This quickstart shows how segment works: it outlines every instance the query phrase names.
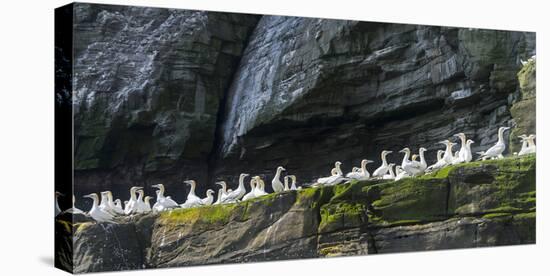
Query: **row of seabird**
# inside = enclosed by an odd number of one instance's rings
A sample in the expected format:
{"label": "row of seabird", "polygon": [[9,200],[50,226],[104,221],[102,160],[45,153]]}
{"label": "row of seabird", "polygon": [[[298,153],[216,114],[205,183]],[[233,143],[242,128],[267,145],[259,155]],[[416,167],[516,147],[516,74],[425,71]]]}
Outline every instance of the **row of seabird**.
{"label": "row of seabird", "polygon": [[[330,176],[319,178],[314,186],[334,185],[354,179],[358,180],[379,179],[391,179],[398,180],[409,177],[416,176],[435,171],[450,165],[472,162],[473,156],[471,150],[471,145],[475,143],[473,140],[468,139],[464,133],[458,133],[453,136],[459,138],[461,143],[461,149],[453,153],[453,146],[458,144],[447,139],[439,142],[445,146],[445,150],[438,150],[437,155],[437,162],[429,166],[427,165],[425,157],[426,148],[421,147],[418,154],[411,155],[411,151],[407,146],[399,151],[404,154],[401,165],[396,165],[393,163],[388,163],[386,157],[393,151],[383,150],[380,155],[382,163],[371,175],[366,168],[367,164],[375,162],[364,158],[361,162],[360,167],[353,167],[352,171],[344,175],[341,169],[341,162],[336,160]],[[504,137],[504,133],[510,127],[500,127],[498,131],[498,139],[497,143],[485,151],[477,152],[480,160],[504,158],[502,154],[506,148]],[[522,147],[519,153],[513,154],[522,155],[536,153],[535,138],[535,134],[518,136],[522,141]],[[419,157],[420,161],[415,160]]]}
{"label": "row of seabird", "polygon": [[[92,206],[88,215],[98,222],[113,222],[114,217],[125,215],[143,214],[151,212],[159,212],[179,208],[187,208],[211,205],[234,203],[248,200],[268,194],[265,190],[265,183],[260,176],[252,176],[249,184],[251,189],[248,193],[243,182],[250,174],[240,173],[238,187],[234,190],[229,189],[225,181],[215,182],[222,187],[218,191],[217,199],[214,203],[214,191],[208,188],[205,199],[195,194],[197,182],[193,180],[187,180],[183,182],[191,187],[184,203],[179,204],[169,196],[164,196],[165,188],[163,184],[151,185],[156,189],[156,202],[151,206],[150,200],[153,198],[145,195],[142,187],[131,187],[129,200],[125,201],[123,206],[120,199],[114,199],[111,191],[105,191],[100,193],[101,198],[94,192],[83,197],[92,199]],[[464,132],[453,135],[461,140],[461,149],[453,153],[452,147],[457,144],[445,139],[439,143],[445,145],[445,150],[437,150],[437,162],[428,167],[425,157],[426,148],[420,147],[418,154],[411,155],[411,151],[407,146],[399,151],[404,154],[401,165],[396,166],[392,163],[388,163],[385,157],[393,151],[383,150],[380,155],[382,163],[371,175],[366,168],[368,163],[374,163],[374,161],[363,159],[359,167],[354,167],[351,172],[344,175],[340,161],[336,161],[330,176],[318,178],[314,186],[329,186],[352,180],[387,179],[399,180],[404,178],[417,176],[435,171],[450,165],[472,162],[471,144],[475,141],[466,138]],[[277,193],[292,190],[298,190],[302,188],[296,185],[297,180],[295,175],[288,175],[284,177],[284,184],[280,179],[285,167],[279,166],[271,183],[273,191]],[[504,133],[510,127],[499,127],[497,143],[487,150],[478,153],[481,160],[503,158],[502,154],[505,150]],[[536,152],[535,135],[520,135],[522,146],[520,151],[516,155],[532,154]],[[81,210],[75,207],[75,199],[73,195],[73,207],[65,211],[74,214],[86,214]],[[55,216],[61,213],[57,199],[62,194],[55,192]],[[415,160],[419,157],[419,161]]]}
{"label": "row of seabird", "polygon": [[[130,196],[129,200],[125,201],[123,208],[120,199],[113,200],[112,191],[104,191],[100,193],[101,198],[94,192],[83,197],[92,199],[92,206],[88,213],[88,215],[98,222],[114,222],[113,220],[116,216],[142,214],[153,212],[158,212],[178,208],[188,208],[212,205],[233,203],[248,200],[268,194],[265,190],[265,181],[259,176],[251,177],[250,184],[251,190],[247,193],[244,182],[246,177],[250,174],[242,173],[239,178],[239,182],[238,186],[235,190],[227,189],[227,183],[224,181],[215,182],[222,187],[218,191],[218,196],[216,202],[214,202],[214,191],[209,188],[206,192],[206,198],[201,198],[196,195],[195,191],[197,183],[193,180],[187,180],[183,182],[191,187],[184,203],[179,204],[169,196],[164,196],[165,188],[163,184],[157,184],[150,186],[156,188],[156,201],[152,207],[150,201],[152,197],[144,195],[143,187],[134,186],[130,188]],[[280,180],[282,171],[285,171],[285,167],[279,166],[272,181],[272,187],[275,192],[280,192],[294,190],[300,190],[296,183],[297,179],[295,175],[288,175],[284,177],[284,183]],[[65,211],[72,214],[84,214],[84,212],[74,206],[75,200],[73,195],[73,207]],[[55,215],[57,216],[62,212],[56,199],[63,194],[56,192],[55,197]]]}

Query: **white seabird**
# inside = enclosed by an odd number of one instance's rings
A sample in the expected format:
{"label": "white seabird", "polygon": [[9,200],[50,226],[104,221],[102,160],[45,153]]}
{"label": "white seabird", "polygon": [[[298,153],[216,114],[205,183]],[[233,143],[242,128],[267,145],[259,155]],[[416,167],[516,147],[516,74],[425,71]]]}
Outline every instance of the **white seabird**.
{"label": "white seabird", "polygon": [[227,189],[227,183],[224,181],[218,181],[214,183],[222,187],[222,192],[221,197],[220,199],[222,203],[228,195],[229,193],[229,191]]}
{"label": "white seabird", "polygon": [[518,137],[522,139],[522,147],[519,153],[517,154],[520,156],[535,153],[536,151],[536,146],[534,140],[536,136],[533,134],[529,135],[531,136],[523,135],[521,135]]}
{"label": "white seabird", "polygon": [[146,204],[144,200],[144,191],[141,189],[140,189],[135,192],[139,195],[138,196],[136,200],[135,207],[136,213],[141,214],[145,213],[147,212],[147,208]]}
{"label": "white seabird", "polygon": [[215,203],[212,204],[215,205],[221,204],[221,200],[223,192],[223,190],[221,187],[218,191],[218,193],[217,198]]}
{"label": "white seabird", "polygon": [[55,204],[54,208],[55,212],[54,216],[56,217],[57,216],[62,212],[59,206],[58,202],[58,198],[59,196],[63,196],[63,194],[59,192],[56,191],[55,194]]}
{"label": "white seabird", "polygon": [[109,196],[108,198],[109,191],[104,191],[100,193],[101,197],[101,200],[99,205],[98,208],[105,212],[106,212],[114,216],[115,214],[116,216],[116,212],[112,209],[111,208],[109,204]]}
{"label": "white seabird", "polygon": [[381,153],[381,158],[382,162],[381,166],[374,171],[372,175],[372,177],[376,178],[380,178],[387,173],[388,169],[388,164],[386,158],[386,156],[390,153],[392,153],[392,151],[383,150]]}
{"label": "white seabird", "polygon": [[396,177],[394,173],[393,168],[395,165],[394,163],[390,163],[389,165],[388,163],[388,173],[381,178],[384,179],[395,179],[395,177]]}
{"label": "white seabird", "polygon": [[208,189],[206,193],[206,197],[202,199],[201,205],[207,205],[205,206],[211,205],[213,205],[212,204],[214,200],[214,196],[213,198],[214,191],[212,189]]}
{"label": "white seabird", "polygon": [[492,158],[492,159],[499,158],[503,158],[502,153],[505,151],[506,147],[503,135],[506,130],[510,129],[510,127],[500,127],[498,131],[498,140],[496,144],[484,152],[479,156],[483,159]]}
{"label": "white seabird", "polygon": [[401,179],[410,177],[399,165],[395,167],[396,172],[395,181],[397,181]]}
{"label": "white seabird", "polygon": [[246,189],[244,185],[244,179],[250,174],[242,173],[241,173],[239,177],[239,183],[237,189],[229,193],[227,196],[223,201],[223,203],[231,203],[236,202],[236,201],[241,199],[246,193]]}
{"label": "white seabird", "polygon": [[124,210],[122,206],[121,200],[120,199],[116,199],[115,201],[114,199],[114,209],[117,213],[122,214],[124,214]]}
{"label": "white seabird", "polygon": [[164,196],[165,188],[163,184],[156,184],[151,186],[158,189],[156,192],[157,197],[156,202],[153,206],[152,209],[154,211],[161,211],[174,208],[178,208],[179,204],[173,200],[168,196],[169,197]]}
{"label": "white seabird", "polygon": [[289,176],[285,176],[285,182],[287,178],[290,178],[292,181],[291,185],[290,190],[301,190],[301,187],[297,187],[296,185],[297,179],[295,175],[287,175]]}
{"label": "white seabird", "polygon": [[284,187],[282,182],[280,180],[280,176],[282,171],[285,171],[285,168],[281,166],[279,166],[276,171],[276,173],[272,181],[272,187],[274,192],[280,192],[284,191]]}
{"label": "white seabird", "polygon": [[459,133],[454,135],[455,137],[459,137],[461,141],[461,147],[459,151],[457,163],[461,163],[465,162],[467,163],[471,161],[472,159],[472,154],[469,146],[467,142],[466,135],[463,133]]}
{"label": "white seabird", "polygon": [[420,173],[418,174],[424,173],[427,168],[427,164],[425,158],[425,153],[427,150],[426,148],[422,147],[419,150],[420,162],[418,162],[413,158],[412,162],[415,162],[420,170]]}
{"label": "white seabird", "polygon": [[130,188],[130,198],[125,206],[124,213],[127,215],[134,213],[136,210],[136,202],[137,200],[136,195],[136,191],[140,189],[142,189],[142,187],[134,186]]}
{"label": "white seabird", "polygon": [[124,215],[124,212],[121,207],[120,209],[118,208],[113,200],[113,196],[111,191],[107,191],[107,205],[109,208],[111,212],[109,213],[116,215]]}
{"label": "white seabird", "polygon": [[353,171],[347,174],[346,175],[347,178],[361,180],[366,180],[370,178],[370,175],[366,168],[366,165],[369,163],[373,163],[374,161],[363,159],[361,162],[361,166],[358,171]]}
{"label": "white seabird", "polygon": [[399,152],[404,153],[403,162],[402,160],[401,168],[405,171],[411,176],[415,176],[423,172],[421,163],[416,161],[412,162],[414,161],[409,160],[410,154],[410,148],[406,147]]}
{"label": "white seabird", "polygon": [[202,204],[202,199],[198,197],[195,193],[196,186],[196,182],[193,180],[185,180],[184,183],[191,186],[189,193],[188,193],[186,201],[184,203],[180,205],[183,208],[187,208],[194,207],[198,206]]}
{"label": "white seabird", "polygon": [[332,175],[327,177],[318,178],[317,180],[317,184],[324,186],[330,186],[338,184],[348,179],[343,177],[343,173],[340,167],[341,163],[340,161],[336,161],[335,163],[336,175]]}
{"label": "white seabird", "polygon": [[255,192],[255,197],[260,197],[268,194],[269,193],[265,192],[265,183],[261,178],[260,176],[255,176],[256,187]]}
{"label": "white seabird", "polygon": [[113,222],[113,216],[110,214],[100,209],[98,203],[99,199],[97,194],[93,193],[83,196],[86,198],[91,198],[93,201],[92,207],[88,213],[95,221],[100,222]]}
{"label": "white seabird", "polygon": [[152,211],[152,207],[151,206],[150,201],[152,197],[150,196],[145,196],[144,201],[144,213],[148,213]]}
{"label": "white seabird", "polygon": [[[252,199],[256,197],[255,193],[256,191],[256,183],[257,181],[255,177],[252,177],[250,181],[250,183],[251,191],[246,194],[245,195],[242,200],[244,201]],[[286,178],[285,176],[285,180],[286,182]]]}
{"label": "white seabird", "polygon": [[444,160],[446,166],[452,164],[453,158],[453,156],[452,147],[457,144],[447,140],[444,140],[439,142],[439,143],[444,144],[446,147],[445,151],[443,155],[442,160]]}

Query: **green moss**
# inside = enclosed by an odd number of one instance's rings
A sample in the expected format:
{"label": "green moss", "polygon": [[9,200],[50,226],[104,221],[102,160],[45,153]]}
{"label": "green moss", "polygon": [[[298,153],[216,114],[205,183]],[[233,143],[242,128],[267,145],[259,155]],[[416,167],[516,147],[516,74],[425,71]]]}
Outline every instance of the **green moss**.
{"label": "green moss", "polygon": [[505,217],[509,217],[512,215],[509,213],[490,213],[482,216],[482,218],[486,219],[499,218]]}
{"label": "green moss", "polygon": [[367,222],[366,211],[365,205],[358,203],[353,203],[340,202],[332,204],[326,204],[322,206],[320,211],[321,217],[321,221],[319,225],[319,233],[329,232],[341,229],[357,227]]}
{"label": "green moss", "polygon": [[447,191],[447,181],[443,179],[406,178],[399,181],[383,184],[379,184],[370,188],[368,193],[373,193],[372,198],[379,197],[371,203],[372,211],[369,215],[372,223],[379,223],[383,224],[392,223],[397,221],[410,220],[424,221],[437,220],[446,217],[447,213],[446,207]]}
{"label": "green moss", "polygon": [[226,224],[234,213],[234,212],[238,205],[236,204],[226,204],[222,205],[217,205],[201,207],[181,209],[174,210],[167,212],[162,212],[160,216],[161,222],[167,224],[193,224],[198,222],[205,224]]}
{"label": "green moss", "polygon": [[420,177],[425,179],[428,178],[439,178],[439,179],[448,177],[449,173],[453,168],[453,166],[448,166],[434,172]]}
{"label": "green moss", "polygon": [[451,186],[449,201],[449,213],[461,215],[485,213],[506,212],[511,212],[515,213],[523,211],[527,211],[536,206],[536,186],[535,182],[536,160],[536,156],[528,156],[524,157],[512,157],[496,160],[481,161],[457,165],[452,171],[449,178]]}
{"label": "green moss", "polygon": [[527,213],[523,213],[514,215],[514,219],[536,219],[536,212],[531,212]]}

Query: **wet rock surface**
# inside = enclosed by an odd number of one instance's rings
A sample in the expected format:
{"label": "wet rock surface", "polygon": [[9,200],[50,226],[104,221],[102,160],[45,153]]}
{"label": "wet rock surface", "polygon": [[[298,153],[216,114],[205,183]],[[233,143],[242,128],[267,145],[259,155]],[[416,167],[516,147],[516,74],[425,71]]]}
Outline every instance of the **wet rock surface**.
{"label": "wet rock surface", "polygon": [[182,10],[86,4],[76,3],[74,7],[74,84],[75,180],[78,195],[109,189],[121,196],[133,185],[149,186],[154,183],[170,183],[172,191],[183,194],[185,190],[181,181],[185,178],[193,178],[205,183],[208,173],[208,158],[214,143],[218,112],[220,105],[249,35],[259,17],[251,15]]}
{"label": "wet rock surface", "polygon": [[[331,187],[311,188],[274,194],[239,203],[177,210],[122,219],[116,224],[84,222],[74,224],[66,223],[61,216],[56,222],[74,233],[74,272],[81,272],[166,267],[220,263],[230,263],[402,252],[536,243],[536,213],[534,176],[536,169],[535,156],[478,162],[454,166],[422,177],[397,181],[372,181],[352,182]],[[471,182],[469,176],[483,173],[488,176],[479,181]]]}

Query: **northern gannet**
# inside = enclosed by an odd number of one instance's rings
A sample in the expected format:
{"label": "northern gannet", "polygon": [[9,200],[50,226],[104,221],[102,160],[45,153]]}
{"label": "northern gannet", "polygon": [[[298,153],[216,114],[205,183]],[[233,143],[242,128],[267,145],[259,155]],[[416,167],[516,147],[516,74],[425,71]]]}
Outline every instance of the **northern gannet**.
{"label": "northern gannet", "polygon": [[437,162],[426,169],[427,172],[430,172],[434,170],[437,170],[446,166],[447,164],[443,158],[442,158],[445,151],[441,150],[438,150],[437,155]]}
{"label": "northern gannet", "polygon": [[532,134],[527,138],[528,144],[528,149],[529,147],[528,153],[536,153],[536,146],[534,138],[535,139],[536,139],[536,135]]}
{"label": "northern gannet", "polygon": [[388,164],[386,160],[386,156],[390,153],[392,153],[392,151],[383,150],[381,153],[381,155],[382,165],[373,172],[372,176],[376,178],[380,178],[387,173],[388,169]]}
{"label": "northern gannet", "polygon": [[418,175],[424,171],[420,162],[414,161],[409,160],[410,154],[410,149],[407,147],[403,149],[400,152],[404,153],[404,157],[402,162],[401,164],[401,168],[408,174],[412,176],[414,176]]}
{"label": "northern gannet", "polygon": [[284,178],[284,191],[286,191],[290,190],[289,183],[289,178],[290,177],[286,176]]}
{"label": "northern gannet", "polygon": [[279,166],[276,171],[276,173],[272,181],[272,187],[274,192],[282,192],[284,189],[283,183],[280,180],[280,176],[282,171],[285,171],[285,168],[281,166]]}
{"label": "northern gannet", "polygon": [[167,209],[178,208],[179,206],[180,205],[169,197],[164,197],[165,188],[163,184],[156,184],[151,186],[158,189],[156,193],[157,197],[156,202],[153,206],[152,209],[155,211],[162,211]]}
{"label": "northern gannet", "polygon": [[332,175],[327,177],[324,177],[317,179],[317,184],[321,185],[325,185],[329,186],[338,184],[347,179],[343,177],[343,172],[342,172],[340,167],[341,163],[340,161],[336,161],[335,163],[336,175]]}
{"label": "northern gannet", "polygon": [[527,138],[528,136],[524,134],[521,135],[517,137],[520,138],[522,143],[522,146],[518,154],[519,155],[525,155],[527,150],[528,146]]}
{"label": "northern gannet", "polygon": [[373,163],[373,161],[365,159],[364,158],[361,162],[361,166],[358,171],[355,172],[353,171],[347,174],[346,175],[347,178],[361,180],[366,180],[370,178],[370,175],[366,168],[366,165],[369,163]]}
{"label": "northern gannet", "polygon": [[452,147],[457,144],[452,142],[448,140],[444,140],[439,142],[439,143],[444,144],[446,147],[445,151],[443,155],[442,160],[444,160],[445,164],[445,165],[449,165],[452,163],[453,159],[453,156]]}
{"label": "northern gannet", "polygon": [[460,163],[459,151],[455,151],[457,152],[454,152],[453,158],[451,163],[452,165]]}
{"label": "northern gannet", "polygon": [[469,146],[467,143],[466,135],[463,133],[459,133],[454,135],[455,137],[459,137],[461,141],[461,148],[460,148],[457,162],[460,163],[466,162],[467,163],[471,161],[472,159],[472,154]]}
{"label": "northern gannet", "polygon": [[520,156],[528,154],[535,153],[536,151],[536,146],[534,140],[536,136],[532,134],[530,136],[524,135],[519,136],[522,140],[522,147],[519,153],[517,154]]}
{"label": "northern gannet", "polygon": [[195,193],[196,186],[196,182],[193,180],[185,180],[184,183],[191,186],[189,193],[188,193],[186,201],[183,204],[179,205],[183,208],[187,208],[194,207],[201,205],[202,205],[202,199],[198,197]]}
{"label": "northern gannet", "polygon": [[142,214],[147,212],[147,208],[146,204],[144,200],[144,191],[141,189],[140,189],[135,192],[138,194],[135,205],[135,212],[139,214]]}
{"label": "northern gannet", "polygon": [[295,175],[287,175],[289,176],[285,176],[285,180],[287,177],[291,179],[292,181],[291,185],[290,190],[301,190],[301,187],[297,187],[296,185],[297,179]]}
{"label": "northern gannet", "polygon": [[483,159],[490,158],[502,158],[502,153],[505,151],[506,147],[503,135],[506,130],[511,129],[508,127],[500,127],[498,131],[498,140],[496,144],[484,152],[479,156]]}
{"label": "northern gannet", "polygon": [[107,191],[107,204],[109,208],[112,212],[110,212],[115,214],[113,215],[124,215],[124,212],[121,207],[120,209],[118,208],[113,200],[113,196],[111,191]]}
{"label": "northern gannet", "polygon": [[241,199],[246,193],[246,189],[244,185],[244,179],[250,174],[242,173],[241,173],[239,177],[239,183],[237,189],[229,193],[226,198],[221,202],[226,203],[231,203],[236,202],[236,201]]}
{"label": "northern gannet", "polygon": [[269,194],[265,192],[265,185],[264,181],[259,177],[261,176],[255,176],[256,188],[254,193],[256,198],[264,195],[265,195]]}
{"label": "northern gannet", "polygon": [[471,162],[472,159],[471,144],[476,143],[473,140],[469,139],[466,142],[466,151],[463,157],[465,163]]}
{"label": "northern gannet", "polygon": [[212,204],[214,200],[214,196],[213,198],[214,191],[212,189],[208,189],[206,193],[206,197],[202,199],[201,205],[207,205],[205,206],[211,205],[213,205]]}
{"label": "northern gannet", "polygon": [[127,215],[134,213],[136,210],[136,202],[137,200],[136,195],[136,191],[140,189],[142,189],[142,187],[134,186],[130,188],[130,198],[125,206],[124,213]]}
{"label": "northern gannet", "polygon": [[101,200],[99,205],[98,208],[105,212],[106,212],[114,216],[115,214],[116,216],[116,212],[112,209],[111,208],[109,204],[109,199],[108,195],[109,193],[108,191],[104,191],[100,193],[101,197]]}
{"label": "northern gannet", "polygon": [[[245,195],[242,200],[244,201],[255,198],[256,197],[255,193],[256,189],[256,182],[257,182],[255,177],[252,177],[250,181],[250,183],[251,191],[246,194]],[[286,178],[285,176],[285,180],[286,182]]]}
{"label": "northern gannet", "polygon": [[151,212],[152,211],[152,207],[151,206],[150,201],[152,197],[150,196],[145,196],[144,201],[144,212],[147,213]]}
{"label": "northern gannet", "polygon": [[384,179],[395,179],[395,177],[396,177],[394,173],[393,168],[395,165],[394,163],[390,163],[389,165],[388,163],[388,174],[385,175],[381,178]]}
{"label": "northern gannet", "polygon": [[115,201],[114,199],[114,203],[115,207],[114,208],[116,212],[120,214],[124,214],[124,210],[122,206],[121,200],[120,199],[116,199]]}
{"label": "northern gannet", "polygon": [[92,207],[88,213],[92,218],[98,222],[113,222],[113,216],[110,214],[100,209],[98,203],[99,199],[97,194],[94,193],[83,196],[86,198],[91,198],[93,201]]}
{"label": "northern gannet", "polygon": [[58,202],[58,198],[59,196],[63,196],[63,194],[59,192],[56,191],[55,194],[55,204],[54,208],[55,212],[54,216],[56,217],[57,216],[62,212],[59,206]]}
{"label": "northern gannet", "polygon": [[223,194],[223,190],[221,187],[218,191],[218,195],[216,201],[213,205],[216,205],[221,204],[222,194]]}
{"label": "northern gannet", "polygon": [[414,159],[413,158],[413,162],[417,162],[414,164],[418,164],[419,170],[420,168],[420,173],[424,173],[427,168],[427,164],[425,158],[425,153],[427,150],[426,148],[422,147],[419,150],[420,162],[418,162]]}
{"label": "northern gannet", "polygon": [[395,181],[397,181],[401,179],[411,177],[403,170],[402,169],[399,165],[395,167],[396,173]]}
{"label": "northern gannet", "polygon": [[221,199],[219,199],[223,202],[229,193],[227,189],[227,183],[224,181],[218,181],[214,183],[222,187],[222,192]]}

